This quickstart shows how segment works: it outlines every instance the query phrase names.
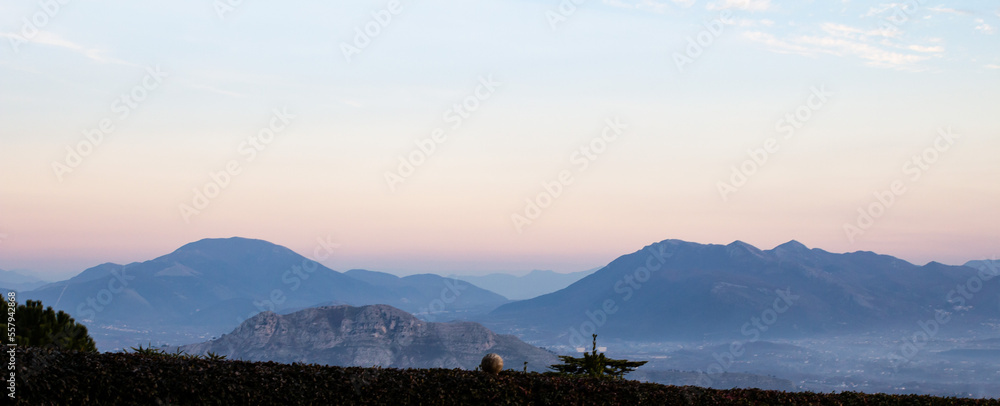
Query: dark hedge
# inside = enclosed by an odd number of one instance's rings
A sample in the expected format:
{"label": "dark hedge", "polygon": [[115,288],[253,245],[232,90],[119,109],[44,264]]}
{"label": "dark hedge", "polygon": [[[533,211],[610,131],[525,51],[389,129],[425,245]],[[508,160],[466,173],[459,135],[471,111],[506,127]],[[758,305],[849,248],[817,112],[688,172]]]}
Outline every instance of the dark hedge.
{"label": "dark hedge", "polygon": [[566,405],[600,404],[605,405],[719,404],[846,405],[1000,405],[998,400],[961,399],[911,395],[874,395],[848,392],[836,394],[794,393],[748,389],[716,390],[688,386],[682,387],[598,378],[572,378],[506,370],[496,376],[474,371],[438,369],[392,369],[326,366],[265,362],[219,361],[117,353],[64,352],[31,348],[17,350],[17,404],[29,405],[116,404],[236,405],[245,404],[318,404],[341,405],[359,404],[406,405],[468,404],[507,405],[511,404]]}

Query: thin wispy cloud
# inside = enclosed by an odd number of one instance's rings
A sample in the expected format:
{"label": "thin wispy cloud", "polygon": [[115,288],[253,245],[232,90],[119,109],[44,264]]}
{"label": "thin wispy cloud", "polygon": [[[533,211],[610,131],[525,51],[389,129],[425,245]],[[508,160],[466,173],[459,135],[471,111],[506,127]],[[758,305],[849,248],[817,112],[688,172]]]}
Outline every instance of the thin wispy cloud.
{"label": "thin wispy cloud", "polygon": [[707,10],[740,9],[750,11],[765,11],[771,8],[771,4],[770,0],[722,0],[715,2],[707,4]]}
{"label": "thin wispy cloud", "polygon": [[[901,44],[890,40],[890,36],[885,31],[866,29],[845,24],[828,22],[820,24],[815,34],[793,35],[782,38],[760,31],[749,31],[744,33],[745,38],[764,45],[772,52],[796,54],[811,57],[822,55],[860,58],[869,66],[907,70],[924,70],[918,63],[930,59],[931,55],[945,52],[944,46],[928,46],[916,44]],[[913,51],[914,53],[899,50]]]}
{"label": "thin wispy cloud", "polygon": [[219,94],[237,98],[245,98],[249,96],[241,93],[220,89],[212,86],[199,84],[188,85],[189,88],[200,90],[203,90]]}
{"label": "thin wispy cloud", "polygon": [[664,13],[675,5],[682,7],[689,7],[695,2],[692,0],[672,0],[673,6],[671,3],[653,0],[637,0],[633,1],[613,0],[603,0],[603,4],[615,7],[653,12],[654,13]]}
{"label": "thin wispy cloud", "polygon": [[773,20],[765,19],[757,19],[759,20],[743,18],[733,19],[733,25],[742,28],[767,27],[771,27],[775,24]]}
{"label": "thin wispy cloud", "polygon": [[868,11],[860,16],[862,18],[875,16],[880,15],[885,12],[900,5],[897,3],[890,3],[888,4],[881,4],[874,7],[870,7]]}
{"label": "thin wispy cloud", "polygon": [[106,55],[107,51],[97,48],[86,47],[77,43],[67,40],[52,32],[48,31],[39,30],[37,34],[29,38],[10,33],[0,33],[0,36],[6,38],[10,41],[23,41],[27,43],[55,47],[62,48],[81,55],[95,62],[107,64],[115,64],[136,67],[142,66],[115,58]]}
{"label": "thin wispy cloud", "polygon": [[837,37],[859,40],[864,40],[870,37],[883,37],[887,36],[886,33],[880,30],[868,30],[837,23],[824,23],[820,26],[822,31],[830,35]]}
{"label": "thin wispy cloud", "polygon": [[974,29],[984,34],[992,34],[996,31],[991,25],[987,24],[984,20],[980,18],[975,20],[976,25]]}
{"label": "thin wispy cloud", "polygon": [[930,53],[942,53],[946,50],[941,46],[929,46],[911,45],[906,48],[917,52]]}
{"label": "thin wispy cloud", "polygon": [[927,7],[927,10],[938,13],[946,13],[964,15],[972,15],[973,13],[969,11],[963,10],[959,10],[951,8],[939,6],[934,7]]}
{"label": "thin wispy cloud", "polygon": [[[658,2],[654,0],[640,0],[635,6],[637,9],[650,11],[660,13],[664,12],[671,7],[669,4],[662,2]],[[680,3],[689,3],[685,1]]]}

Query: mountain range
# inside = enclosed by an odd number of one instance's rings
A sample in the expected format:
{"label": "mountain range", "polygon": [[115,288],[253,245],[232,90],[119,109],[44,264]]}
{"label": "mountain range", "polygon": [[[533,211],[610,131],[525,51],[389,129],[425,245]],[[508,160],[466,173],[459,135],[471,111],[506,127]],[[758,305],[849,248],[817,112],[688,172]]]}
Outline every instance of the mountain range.
{"label": "mountain range", "polygon": [[[124,265],[106,263],[86,270],[72,278],[21,292],[21,299],[34,299],[67,312],[89,325],[105,326],[110,335],[130,333],[123,340],[135,346],[137,339],[181,344],[227,332],[264,310],[282,314],[317,306],[386,304],[431,321],[467,320],[480,322],[495,331],[515,334],[531,343],[569,347],[585,347],[592,332],[606,339],[631,341],[769,339],[848,334],[892,329],[913,330],[919,323],[946,314],[949,326],[941,334],[987,329],[1000,318],[995,298],[967,290],[995,282],[999,261],[971,261],[965,266],[951,266],[933,262],[920,266],[893,257],[870,252],[832,253],[793,241],[765,251],[740,241],[723,246],[664,239],[618,259],[560,290],[517,302],[465,281],[428,274],[403,277],[366,270],[334,271],[286,248],[265,241],[236,238],[198,240],[156,259]],[[185,338],[167,334],[190,328],[199,335]],[[554,276],[547,272],[534,272],[521,282]]]}
{"label": "mountain range", "polygon": [[192,355],[212,352],[233,359],[290,363],[296,362],[346,366],[376,366],[402,368],[450,368],[475,369],[485,354],[497,352],[504,360],[506,369],[523,369],[525,361],[529,370],[543,371],[558,361],[554,354],[527,344],[513,336],[496,334],[477,323],[471,322],[436,323],[423,321],[399,309],[385,305],[373,305],[358,307],[343,305],[311,308],[284,315],[268,312],[261,313],[245,321],[232,332],[212,341],[184,346],[179,349]]}
{"label": "mountain range", "polygon": [[48,284],[34,290],[22,292],[21,298],[40,300],[45,304],[67,311],[77,319],[88,323],[117,324],[148,329],[169,329],[176,326],[198,326],[217,333],[228,331],[244,320],[264,311],[288,312],[324,304],[388,304],[407,311],[445,319],[453,314],[466,315],[470,312],[486,312],[507,301],[501,296],[466,283],[428,274],[399,278],[388,274],[356,270],[348,274],[337,272],[281,246],[264,241],[233,237],[225,239],[206,239],[184,245],[171,253],[152,260],[124,265],[107,263],[90,268],[68,280]]}
{"label": "mountain range", "polygon": [[[570,347],[583,347],[592,331],[608,338],[639,341],[787,338],[918,328],[918,322],[947,316],[948,330],[960,333],[967,329],[985,329],[1000,319],[994,296],[962,293],[962,286],[974,285],[981,271],[971,266],[948,266],[933,261],[921,267],[890,256],[861,251],[839,255],[791,241],[766,251],[739,241],[726,245],[702,244],[667,239],[618,258],[605,267],[560,291],[499,306],[482,322],[497,331],[517,331],[522,338],[562,343]],[[986,266],[983,261],[970,264]]]}
{"label": "mountain range", "polygon": [[[894,257],[870,252],[833,253],[792,241],[765,251],[739,241],[723,245],[664,240],[618,258],[594,272],[564,276],[540,270],[521,277],[451,278],[428,274],[403,277],[367,270],[334,271],[286,248],[264,241],[233,237],[192,242],[156,259],[124,265],[108,263],[92,267],[69,279],[19,292],[18,300],[38,299],[83,321],[102,352],[149,344],[161,348],[196,343],[182,348],[193,353],[216,352],[236,358],[372,366],[474,368],[485,351],[504,353],[508,369],[519,369],[526,359],[531,370],[543,370],[553,362],[553,354],[532,344],[570,355],[589,346],[594,333],[614,358],[649,361],[633,378],[661,382],[729,387],[734,386],[793,387],[819,391],[846,390],[913,392],[968,396],[994,393],[1000,311],[996,297],[1000,260],[981,260],[954,267],[935,262],[919,266]],[[478,285],[491,286],[514,298],[534,295],[530,289],[549,283],[567,283],[566,287],[528,299],[512,300]],[[524,294],[509,290],[520,285]]]}

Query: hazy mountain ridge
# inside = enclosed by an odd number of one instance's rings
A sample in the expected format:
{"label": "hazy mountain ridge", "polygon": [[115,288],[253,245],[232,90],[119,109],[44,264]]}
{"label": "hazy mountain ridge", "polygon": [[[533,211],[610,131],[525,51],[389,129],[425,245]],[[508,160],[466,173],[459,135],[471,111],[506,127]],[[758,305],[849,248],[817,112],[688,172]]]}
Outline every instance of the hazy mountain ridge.
{"label": "hazy mountain ridge", "polygon": [[9,271],[0,269],[0,290],[6,289],[16,291],[22,291],[31,290],[43,286],[49,282],[28,274],[23,273],[16,271]]}
{"label": "hazy mountain ridge", "polygon": [[149,261],[124,265],[104,264],[88,269],[71,279],[42,287],[25,295],[66,310],[81,320],[160,325],[236,325],[240,321],[261,311],[297,306],[307,306],[335,297],[348,302],[373,296],[381,300],[381,290],[310,261],[287,249],[264,241],[233,238],[229,239],[207,239],[184,245],[173,252]]}
{"label": "hazy mountain ridge", "polygon": [[480,316],[509,301],[504,297],[494,292],[464,281],[452,278],[447,278],[434,274],[418,274],[400,277],[388,273],[356,269],[345,272],[346,275],[392,292],[403,306],[396,306],[420,317],[433,321],[446,320],[457,318],[467,319]]}
{"label": "hazy mountain ridge", "polygon": [[[70,279],[21,293],[21,299],[41,299],[46,304],[66,310],[80,321],[113,326],[110,335],[137,328],[134,339],[158,341],[158,332],[185,327],[217,336],[265,309],[285,313],[320,305],[353,304],[388,304],[429,320],[470,320],[482,322],[495,330],[515,333],[533,343],[566,345],[572,332],[586,345],[588,323],[598,325],[602,338],[647,341],[677,339],[774,338],[843,333],[899,327],[903,332],[942,309],[955,314],[949,332],[960,326],[972,328],[996,318],[995,303],[976,304],[984,298],[975,297],[958,307],[948,302],[949,289],[977,276],[976,265],[988,271],[997,261],[971,261],[964,268],[933,263],[919,267],[894,257],[867,252],[835,254],[792,241],[765,251],[739,241],[724,246],[665,240],[616,259],[607,266],[558,291],[531,299],[507,303],[503,297],[474,285],[430,274],[401,277],[379,272],[356,270],[340,273],[305,258],[284,247],[259,240],[230,238],[199,240],[153,260],[125,265],[106,263],[88,269]],[[783,295],[789,300],[777,302],[784,311],[770,324],[745,326],[755,318],[759,319]],[[635,270],[663,263],[647,275]],[[602,307],[612,299],[614,314],[607,314]]]}
{"label": "hazy mountain ridge", "polygon": [[217,335],[230,330],[244,320],[263,311],[287,312],[324,304],[388,304],[413,312],[421,312],[446,319],[469,311],[483,313],[507,301],[502,297],[463,282],[457,283],[436,275],[423,275],[397,279],[393,284],[374,284],[330,269],[281,246],[264,241],[234,237],[223,239],[205,239],[185,245],[170,253],[151,260],[123,265],[107,263],[90,268],[67,280],[53,283],[22,293],[21,299],[37,299],[55,308],[65,310],[79,320],[92,324],[129,326],[138,331],[154,331],[145,337],[156,340],[156,331],[170,330],[174,327],[191,327]]}
{"label": "hazy mountain ridge", "polygon": [[[749,338],[766,333],[768,337],[795,337],[816,334],[836,334],[903,326],[909,328],[919,320],[934,317],[935,310],[954,312],[953,324],[973,327],[998,317],[992,306],[977,306],[961,311],[948,302],[949,290],[976,276],[976,270],[963,266],[949,266],[933,262],[921,267],[890,256],[866,252],[835,254],[819,249],[810,249],[794,240],[766,252],[739,241],[726,245],[700,244],[674,240],[665,240],[614,260],[609,265],[562,290],[532,299],[503,305],[492,312],[485,324],[502,331],[508,328],[523,332],[526,337],[568,343],[571,335],[587,337],[585,330],[597,326],[597,332],[608,338],[636,340]],[[747,324],[760,319],[768,309],[771,323]],[[987,298],[971,298],[969,302],[988,302]],[[604,310],[605,304],[611,304],[612,314]]]}
{"label": "hazy mountain ridge", "polygon": [[524,300],[560,290],[586,276],[591,274],[600,268],[590,270],[568,273],[559,273],[549,270],[533,270],[527,274],[518,276],[501,273],[495,273],[484,275],[456,275],[455,278],[468,282],[499,294],[511,300]]}
{"label": "hazy mountain ridge", "polygon": [[994,260],[977,260],[969,261],[963,266],[971,267],[981,271],[988,272],[987,275],[997,275],[1000,271],[1000,260]]}
{"label": "hazy mountain ridge", "polygon": [[437,323],[423,321],[401,310],[385,305],[371,305],[361,307],[341,306],[312,308],[285,315],[266,312],[247,320],[232,332],[212,341],[184,346],[180,350],[193,354],[204,354],[210,351],[234,359],[290,363],[296,362],[346,366],[374,366],[405,368],[453,368],[474,369],[486,353],[495,352],[503,357],[507,368],[519,369],[526,360],[530,370],[543,370],[557,361],[555,355],[527,344],[513,336],[496,334],[478,323],[468,322]]}

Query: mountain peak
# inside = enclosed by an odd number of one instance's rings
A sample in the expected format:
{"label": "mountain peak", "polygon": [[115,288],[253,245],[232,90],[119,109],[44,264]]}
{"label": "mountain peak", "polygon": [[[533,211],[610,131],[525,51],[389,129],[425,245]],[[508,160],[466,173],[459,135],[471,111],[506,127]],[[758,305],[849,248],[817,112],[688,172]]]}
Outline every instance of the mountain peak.
{"label": "mountain peak", "polygon": [[797,252],[804,251],[809,251],[809,248],[803,244],[795,240],[791,240],[774,248],[776,249],[781,249],[781,250]]}
{"label": "mountain peak", "polygon": [[762,254],[761,250],[752,245],[739,240],[736,240],[726,246],[728,251],[730,255],[746,252],[755,255],[760,255]]}
{"label": "mountain peak", "polygon": [[666,244],[674,246],[683,245],[687,246],[691,246],[702,245],[697,243],[693,242],[686,241],[678,239],[666,239],[661,241],[657,244]]}
{"label": "mountain peak", "polygon": [[238,237],[228,238],[208,238],[185,244],[170,254],[157,259],[167,259],[171,261],[204,260],[234,264],[250,265],[259,262],[266,259],[273,260],[279,257],[294,262],[301,262],[305,258],[285,247],[263,240]]}
{"label": "mountain peak", "polygon": [[121,269],[122,265],[108,262],[87,269],[75,276],[69,279],[71,281],[80,282],[104,278],[111,276],[113,270]]}
{"label": "mountain peak", "polygon": [[244,238],[242,237],[230,237],[228,238],[206,238],[186,244],[177,249],[175,252],[184,252],[210,250],[248,248],[256,249],[278,247],[278,245],[272,243],[264,240]]}

